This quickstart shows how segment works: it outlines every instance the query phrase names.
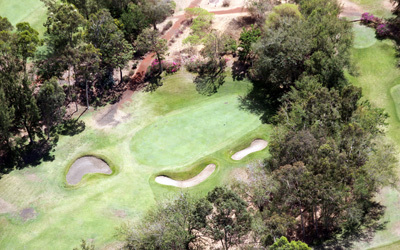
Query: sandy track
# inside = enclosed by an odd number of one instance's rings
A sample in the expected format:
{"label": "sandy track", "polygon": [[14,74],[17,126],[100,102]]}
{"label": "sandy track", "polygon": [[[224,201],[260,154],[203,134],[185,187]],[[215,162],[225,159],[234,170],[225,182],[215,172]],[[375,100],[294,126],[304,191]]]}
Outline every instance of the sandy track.
{"label": "sandy track", "polygon": [[240,160],[244,158],[246,156],[250,154],[255,152],[260,151],[266,148],[268,144],[268,142],[264,140],[260,139],[257,139],[253,141],[249,147],[240,151],[239,151],[232,156],[231,158],[234,160]]}
{"label": "sandy track", "polygon": [[182,188],[186,188],[195,186],[206,180],[215,170],[216,167],[215,164],[209,164],[203,169],[204,170],[194,177],[187,180],[181,181],[177,181],[165,176],[157,176],[155,179],[156,182],[163,185],[173,186]]}
{"label": "sandy track", "polygon": [[75,185],[79,183],[84,175],[92,173],[97,173],[110,174],[113,172],[110,168],[107,163],[106,163],[102,160],[92,156],[85,156],[87,157],[82,157],[78,159],[73,163],[68,172],[66,176],[67,183],[70,185]]}

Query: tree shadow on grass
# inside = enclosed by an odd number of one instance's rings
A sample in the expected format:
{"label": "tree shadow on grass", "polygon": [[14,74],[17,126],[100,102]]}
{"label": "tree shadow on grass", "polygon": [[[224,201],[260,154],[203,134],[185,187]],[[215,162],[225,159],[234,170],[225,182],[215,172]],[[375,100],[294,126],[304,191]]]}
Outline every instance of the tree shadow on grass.
{"label": "tree shadow on grass", "polygon": [[365,215],[361,224],[355,227],[344,230],[342,234],[334,239],[327,241],[320,245],[314,246],[314,249],[350,249],[354,246],[354,242],[370,242],[374,237],[376,232],[379,231],[385,230],[387,225],[388,221],[382,221],[383,216],[385,212],[386,207],[376,202],[371,202],[369,212]]}
{"label": "tree shadow on grass", "polygon": [[161,75],[159,74],[152,76],[146,76],[145,81],[149,82],[148,83],[144,89],[144,91],[148,92],[152,92],[156,91],[159,87],[163,86],[163,79]]}
{"label": "tree shadow on grass", "polygon": [[73,136],[78,134],[84,131],[86,127],[84,122],[82,121],[78,121],[78,119],[71,119],[66,121],[60,126],[59,131],[59,133],[62,135]]}

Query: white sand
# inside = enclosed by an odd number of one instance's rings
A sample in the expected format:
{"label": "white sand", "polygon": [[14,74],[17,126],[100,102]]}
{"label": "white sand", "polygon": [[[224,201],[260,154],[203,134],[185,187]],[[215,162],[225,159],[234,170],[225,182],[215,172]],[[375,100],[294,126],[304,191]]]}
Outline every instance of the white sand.
{"label": "white sand", "polygon": [[112,171],[108,165],[102,160],[92,156],[88,156],[86,157],[82,157],[76,160],[70,168],[66,176],[67,183],[70,185],[75,185],[79,183],[84,175],[92,173],[97,173],[110,174],[113,172]]}
{"label": "white sand", "polygon": [[163,185],[176,186],[174,187],[186,188],[195,186],[206,180],[215,170],[216,167],[215,164],[209,164],[203,169],[204,170],[194,177],[187,180],[181,181],[177,181],[165,176],[157,176],[155,179],[156,182]]}
{"label": "white sand", "polygon": [[264,140],[260,139],[257,139],[253,141],[249,147],[238,152],[234,154],[231,158],[234,160],[240,160],[244,158],[246,156],[250,154],[255,152],[260,151],[266,148],[268,144],[268,142]]}

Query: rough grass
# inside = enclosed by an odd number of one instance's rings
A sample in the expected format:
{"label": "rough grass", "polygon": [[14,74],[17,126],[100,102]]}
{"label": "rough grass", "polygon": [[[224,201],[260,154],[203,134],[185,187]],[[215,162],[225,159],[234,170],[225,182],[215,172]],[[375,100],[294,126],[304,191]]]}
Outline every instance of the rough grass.
{"label": "rough grass", "polygon": [[[353,50],[353,57],[359,69],[359,76],[355,77],[349,76],[350,81],[354,84],[363,88],[364,99],[368,100],[376,107],[384,108],[390,116],[387,122],[389,123],[388,130],[388,136],[397,146],[400,150],[400,121],[397,115],[395,104],[399,102],[397,94],[392,96],[396,98],[395,102],[392,98],[391,92],[392,88],[400,84],[400,70],[396,67],[397,63],[396,53],[392,41],[377,41],[374,45],[368,48]],[[394,242],[400,241],[400,195],[399,191],[391,188],[384,188],[376,199],[386,206],[386,211],[382,222],[387,222],[385,229],[376,232],[370,242],[357,242],[354,249],[364,249],[391,244],[398,244],[396,249],[400,249],[400,244]],[[387,249],[386,246],[381,249]]]}
{"label": "rough grass", "polygon": [[14,26],[18,23],[23,22],[29,22],[31,26],[37,30],[42,36],[46,28],[42,25],[46,20],[46,9],[43,2],[39,0],[0,0],[0,16],[7,17]]}
{"label": "rough grass", "polygon": [[[85,131],[73,137],[61,136],[54,153],[55,161],[43,163],[37,167],[14,171],[0,179],[0,198],[16,207],[17,211],[0,215],[0,249],[70,249],[79,245],[81,239],[93,239],[96,247],[100,248],[109,246],[117,241],[115,228],[128,221],[133,222],[139,219],[160,200],[176,195],[181,189],[156,184],[154,180],[155,176],[166,171],[181,178],[192,176],[202,170],[196,167],[209,162],[217,165],[216,171],[204,182],[187,190],[197,195],[203,195],[217,185],[223,185],[230,182],[231,172],[236,168],[244,167],[252,161],[262,159],[268,156],[268,151],[264,150],[250,155],[238,163],[230,159],[234,149],[243,145],[248,145],[254,138],[262,138],[268,140],[270,129],[269,125],[262,125],[255,116],[248,114],[236,106],[238,96],[245,94],[251,84],[247,82],[234,82],[229,78],[218,94],[208,97],[197,94],[191,80],[192,76],[184,71],[166,78],[165,84],[153,93],[138,92],[133,95],[132,101],[125,104],[123,111],[131,117],[114,128],[101,129],[94,120],[97,111],[91,111],[82,116],[87,125]],[[96,175],[87,175],[76,188],[67,187],[65,183],[65,173],[74,160],[84,155],[97,155],[116,168],[116,173],[110,176]],[[156,163],[163,165],[143,164],[136,159],[138,153],[131,150],[141,150],[132,146],[137,135],[150,144],[168,138],[178,146],[168,149],[170,155],[160,151],[153,154]],[[24,222],[17,213],[27,207],[33,207],[38,215],[35,219]],[[154,128],[153,124],[161,124],[170,118],[175,122],[181,122],[162,127],[161,131]],[[234,133],[218,127],[223,122],[234,129]],[[186,142],[184,147],[178,145],[186,138],[197,138],[190,143]],[[217,121],[201,122],[213,118],[218,113]],[[196,153],[190,153],[185,147],[197,149]],[[149,128],[153,128],[150,135],[142,134]],[[117,211],[122,211],[127,215],[122,219]],[[198,129],[197,131],[185,130],[186,126]],[[173,150],[184,150],[184,154]],[[212,125],[211,132],[206,129]],[[212,150],[206,149],[207,143]],[[237,131],[234,126],[241,127]],[[186,154],[191,154],[190,160]]]}
{"label": "rough grass", "polygon": [[391,12],[386,8],[384,6],[383,2],[387,0],[351,0],[351,1],[360,5],[366,10],[368,10],[368,12],[372,13],[377,16],[383,17],[387,17],[391,16]]}

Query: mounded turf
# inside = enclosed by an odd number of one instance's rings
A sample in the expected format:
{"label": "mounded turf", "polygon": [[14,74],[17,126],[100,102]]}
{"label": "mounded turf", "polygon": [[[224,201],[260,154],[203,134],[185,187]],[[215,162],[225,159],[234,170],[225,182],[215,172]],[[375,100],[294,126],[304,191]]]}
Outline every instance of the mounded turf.
{"label": "mounded turf", "polygon": [[211,100],[199,106],[193,106],[166,116],[154,123],[138,132],[133,138],[132,143],[132,150],[137,161],[146,165],[157,166],[168,166],[181,165],[189,163],[194,159],[198,159],[213,152],[222,147],[228,146],[239,137],[249,131],[253,130],[259,126],[259,119],[255,116],[246,111],[239,109],[239,103],[237,95],[233,95]]}
{"label": "mounded turf", "polygon": [[373,45],[377,42],[374,29],[364,26],[366,25],[361,25],[357,23],[354,23],[353,27],[354,35],[355,33],[354,42],[354,47],[358,49],[367,48]]}
{"label": "mounded turf", "polygon": [[0,0],[0,16],[7,17],[14,26],[18,23],[23,22],[29,22],[32,27],[39,31],[40,34],[43,34],[45,30],[44,24],[46,20],[46,9],[43,2],[39,0]]}
{"label": "mounded turf", "polygon": [[[269,139],[270,126],[261,124],[257,117],[240,110],[237,104],[237,98],[247,92],[250,86],[248,82],[234,82],[229,78],[217,94],[210,97],[199,95],[191,81],[193,75],[179,71],[176,75],[166,77],[164,85],[152,93],[136,92],[132,97],[132,102],[126,103],[123,112],[130,115],[125,122],[113,127],[100,127],[95,120],[97,111],[91,110],[82,117],[86,124],[85,131],[73,137],[61,136],[54,153],[55,161],[45,162],[37,166],[14,171],[0,179],[0,203],[8,209],[0,209],[0,249],[71,249],[79,245],[81,239],[93,239],[97,248],[109,247],[114,249],[118,244],[115,228],[127,222],[134,222],[142,217],[159,200],[171,197],[180,192],[180,188],[156,184],[154,178],[162,173],[176,180],[185,180],[198,174],[208,164],[214,163],[217,167],[211,176],[201,183],[186,190],[196,195],[203,195],[217,185],[221,185],[231,182],[232,173],[235,169],[244,167],[252,161],[268,158],[268,150],[256,152],[237,162],[230,158],[234,153],[246,147],[256,138]],[[84,176],[81,182],[75,186],[67,186],[65,178],[68,168],[79,158],[86,155],[93,155],[105,160],[113,171],[113,175],[105,176],[96,174]],[[134,150],[137,135],[148,143],[154,142],[156,148],[161,146],[156,140],[173,140],[177,146],[153,155],[156,159],[137,158],[139,153]],[[20,216],[24,209],[35,211],[35,216],[25,219]],[[197,138],[192,142],[186,142],[186,147],[196,148],[196,152],[191,152],[179,144],[191,138]],[[183,130],[186,125],[197,129],[197,133]],[[210,121],[214,113],[227,118],[215,117],[216,121]],[[161,125],[170,120],[174,122],[178,129],[168,123]],[[224,126],[232,127],[234,132],[227,130]],[[160,125],[161,130],[157,129],[154,124]],[[167,138],[153,138],[162,135]],[[158,164],[149,164],[150,160]],[[144,150],[148,155],[152,152]],[[152,134],[146,136],[144,132]]]}

